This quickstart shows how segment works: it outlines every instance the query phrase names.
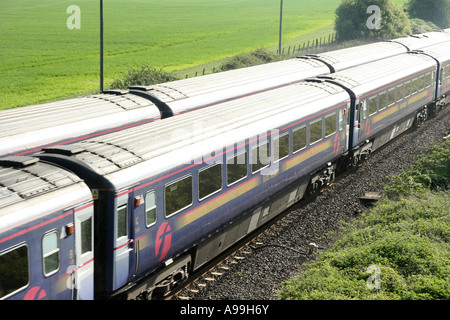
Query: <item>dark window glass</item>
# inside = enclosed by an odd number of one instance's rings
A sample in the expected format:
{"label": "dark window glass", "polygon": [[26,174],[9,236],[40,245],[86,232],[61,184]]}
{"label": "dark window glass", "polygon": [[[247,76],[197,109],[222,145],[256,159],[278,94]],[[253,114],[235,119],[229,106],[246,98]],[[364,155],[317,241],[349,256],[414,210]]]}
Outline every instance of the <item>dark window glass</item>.
{"label": "dark window glass", "polygon": [[288,156],[289,154],[289,134],[285,134],[281,136],[280,136],[274,140],[274,161],[278,161]]}
{"label": "dark window glass", "polygon": [[325,117],[325,136],[329,136],[335,133],[336,133],[336,114],[332,114]]}
{"label": "dark window glass", "polygon": [[428,88],[430,86],[431,82],[431,74],[429,73],[425,75],[425,87]]}
{"label": "dark window glass", "polygon": [[410,96],[411,92],[411,81],[409,81],[405,83],[405,89],[404,96],[406,97]]}
{"label": "dark window glass", "polygon": [[310,124],[310,144],[312,144],[322,139],[322,120],[320,120]]}
{"label": "dark window glass", "polygon": [[379,95],[379,111],[385,109],[387,105],[387,94],[388,93],[384,92]]}
{"label": "dark window glass", "polygon": [[221,189],[222,185],[222,164],[217,164],[210,167],[199,172],[199,199],[202,199],[215,192]]}
{"label": "dark window glass", "polygon": [[369,99],[369,115],[371,115],[377,112],[377,97],[374,97]]}
{"label": "dark window glass", "polygon": [[269,165],[270,161],[270,150],[269,143],[266,143],[252,149],[252,161],[251,165],[252,169],[252,173],[254,173],[259,170]]}
{"label": "dark window glass", "polygon": [[293,152],[296,152],[306,147],[307,142],[306,141],[307,137],[306,132],[306,127],[302,127],[298,129],[295,129],[293,132]]}
{"label": "dark window glass", "polygon": [[403,84],[402,84],[398,86],[397,87],[397,102],[403,100]]}
{"label": "dark window glass", "polygon": [[236,156],[227,160],[227,184],[229,185],[247,176],[247,152],[242,153]]}
{"label": "dark window glass", "polygon": [[192,190],[192,176],[188,176],[188,177],[172,183],[165,187],[165,215],[168,216],[192,204],[192,197],[193,199]]}
{"label": "dark window glass", "polygon": [[413,81],[412,79],[412,94],[415,94],[418,90],[418,79],[414,79]]}
{"label": "dark window glass", "polygon": [[127,205],[124,205],[118,208],[117,216],[118,214],[117,221],[117,238],[124,237],[122,236],[127,236]]}
{"label": "dark window glass", "polygon": [[0,255],[0,298],[4,297],[17,290],[24,287],[28,284],[29,280],[29,271],[28,250],[28,246],[22,246],[13,250]]}
{"label": "dark window glass", "polygon": [[395,88],[393,88],[388,91],[388,104],[389,106],[393,105],[396,101],[395,96]]}
{"label": "dark window glass", "polygon": [[92,217],[81,222],[81,238],[82,236],[81,243],[81,254],[92,251]]}

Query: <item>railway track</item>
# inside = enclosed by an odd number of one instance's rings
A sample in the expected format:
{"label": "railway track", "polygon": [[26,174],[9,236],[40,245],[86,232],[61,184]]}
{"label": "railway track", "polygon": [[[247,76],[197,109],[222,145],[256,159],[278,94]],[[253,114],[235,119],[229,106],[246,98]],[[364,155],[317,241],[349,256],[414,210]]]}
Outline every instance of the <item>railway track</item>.
{"label": "railway track", "polygon": [[268,300],[277,299],[276,293],[281,289],[281,283],[297,275],[302,264],[316,258],[315,253],[331,246],[334,238],[326,235],[339,230],[343,222],[347,222],[358,216],[369,208],[371,203],[359,198],[371,192],[380,193],[383,184],[389,182],[389,176],[397,174],[414,162],[417,155],[426,153],[430,143],[438,141],[448,136],[450,132],[450,109],[448,105],[438,115],[420,126],[411,129],[376,152],[358,168],[350,170],[337,177],[335,181],[318,195],[301,201],[275,218],[262,229],[246,238],[209,263],[196,274],[192,275],[186,283],[171,294],[165,300],[214,300],[219,299]]}

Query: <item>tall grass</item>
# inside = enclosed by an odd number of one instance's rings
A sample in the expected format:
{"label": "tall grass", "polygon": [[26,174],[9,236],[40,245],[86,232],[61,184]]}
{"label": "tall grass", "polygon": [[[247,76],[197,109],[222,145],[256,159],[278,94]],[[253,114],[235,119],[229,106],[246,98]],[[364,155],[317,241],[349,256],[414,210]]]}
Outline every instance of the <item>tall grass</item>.
{"label": "tall grass", "polygon": [[450,202],[448,189],[450,185],[450,139],[446,141],[434,146],[429,154],[421,159],[411,168],[395,178],[385,189],[385,198],[369,213],[354,221],[345,229],[340,238],[330,250],[319,255],[319,260],[306,266],[299,277],[283,284],[283,289],[279,295],[281,299],[291,300],[298,299],[307,299],[410,300],[450,300]]}

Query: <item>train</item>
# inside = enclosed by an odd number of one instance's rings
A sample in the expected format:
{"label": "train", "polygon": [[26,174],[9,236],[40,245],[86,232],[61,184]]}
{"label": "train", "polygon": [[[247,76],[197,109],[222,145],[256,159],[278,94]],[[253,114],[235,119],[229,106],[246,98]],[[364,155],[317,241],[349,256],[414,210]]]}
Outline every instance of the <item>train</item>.
{"label": "train", "polygon": [[329,74],[316,76],[291,84],[215,104],[203,109],[76,142],[46,147],[30,155],[0,157],[0,299],[8,300],[73,299],[161,299],[205,264],[306,196],[314,194],[333,181],[338,173],[352,166],[356,166],[373,152],[415,125],[419,125],[432,114],[439,115],[439,110],[449,103],[450,81],[450,41],[408,52]]}
{"label": "train", "polygon": [[32,154],[46,147],[79,141],[135,126],[160,120],[234,99],[302,81],[308,78],[333,73],[362,64],[423,48],[450,40],[450,32],[444,31],[432,32],[318,54],[311,54],[287,60],[246,68],[148,86],[134,86],[124,90],[108,90],[94,95],[0,111],[0,156]]}

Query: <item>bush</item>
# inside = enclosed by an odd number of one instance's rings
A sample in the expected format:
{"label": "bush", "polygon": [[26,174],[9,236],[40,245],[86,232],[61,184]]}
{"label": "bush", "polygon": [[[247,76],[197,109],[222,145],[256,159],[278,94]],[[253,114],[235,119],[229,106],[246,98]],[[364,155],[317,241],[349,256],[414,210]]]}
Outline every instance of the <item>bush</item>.
{"label": "bush", "polygon": [[141,85],[146,86],[161,83],[177,80],[179,79],[172,73],[164,71],[162,67],[158,69],[154,67],[147,65],[142,65],[144,66],[131,67],[127,73],[123,73],[123,78],[117,79],[111,84],[111,88],[116,89],[125,89],[131,86]]}
{"label": "bush", "polygon": [[252,52],[239,55],[233,57],[219,67],[219,71],[226,71],[231,70],[263,64],[280,60],[283,58],[282,55],[267,52],[263,49],[259,49]]}

